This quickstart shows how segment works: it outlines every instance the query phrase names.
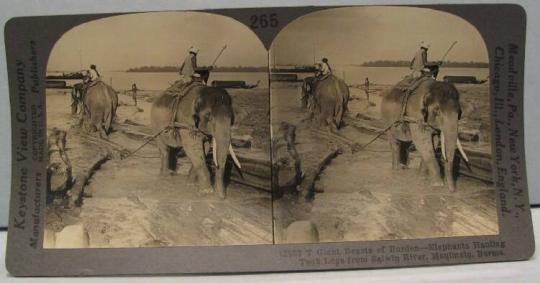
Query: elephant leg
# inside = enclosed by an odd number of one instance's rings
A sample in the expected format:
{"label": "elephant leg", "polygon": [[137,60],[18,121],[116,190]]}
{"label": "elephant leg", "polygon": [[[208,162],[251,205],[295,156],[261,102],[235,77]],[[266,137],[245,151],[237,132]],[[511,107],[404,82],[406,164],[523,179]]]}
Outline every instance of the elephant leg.
{"label": "elephant leg", "polygon": [[163,176],[167,176],[172,175],[173,171],[170,168],[170,149],[162,140],[158,138],[157,140],[157,144],[159,151],[161,159],[160,174]]}
{"label": "elephant leg", "polygon": [[100,120],[99,122],[95,123],[95,131],[97,131],[99,139],[106,139],[107,135],[103,124]]}
{"label": "elephant leg", "polygon": [[72,101],[71,106],[71,113],[72,115],[76,115],[77,113],[78,103],[76,101]]}
{"label": "elephant leg", "polygon": [[209,171],[206,165],[206,162],[204,154],[204,148],[202,139],[198,137],[193,135],[187,130],[180,130],[180,134],[184,150],[187,156],[190,160],[192,164],[192,169],[197,176],[201,192],[205,193],[209,193],[213,191],[212,185],[211,184]]}
{"label": "elephant leg", "polygon": [[102,139],[107,139],[108,135],[108,134],[103,123],[99,123],[97,127],[96,127],[98,131],[99,135],[99,138]]}
{"label": "elephant leg", "polygon": [[391,132],[391,130],[390,129],[387,133],[387,139],[388,139],[392,154],[392,170],[396,170],[400,168],[400,147],[401,145],[399,140],[397,140]]}
{"label": "elephant leg", "polygon": [[438,164],[436,160],[435,153],[433,149],[431,134],[431,130],[427,129],[423,126],[418,124],[411,124],[410,129],[412,137],[413,142],[417,150],[421,156],[423,162],[429,172],[431,179],[431,186],[444,186],[443,180],[440,175],[440,172]]}
{"label": "elephant leg", "polygon": [[198,176],[196,170],[194,170],[194,167],[193,164],[190,168],[190,169],[188,173],[188,179],[193,182],[198,182]]}
{"label": "elephant leg", "polygon": [[422,159],[419,166],[419,170],[418,168],[420,174],[424,176],[428,176],[429,174],[429,170],[427,166],[425,164],[423,160]]}
{"label": "elephant leg", "polygon": [[337,89],[338,93],[336,93],[336,103],[334,111],[335,118],[334,116],[334,122],[336,129],[339,129],[341,126],[343,120],[344,112],[345,111],[344,106],[343,98],[340,94],[339,96],[339,89]]}
{"label": "elephant leg", "polygon": [[[194,170],[194,166],[191,166],[189,171],[188,173],[188,177],[190,181],[194,182],[198,181],[198,177],[197,170]],[[206,155],[207,157],[210,151],[210,143],[206,141],[203,143],[204,155],[204,160],[206,160]]]}
{"label": "elephant leg", "polygon": [[408,169],[409,162],[410,148],[412,143],[410,142],[406,142],[402,141],[401,143],[400,141],[399,155],[399,159],[400,165],[402,169]]}
{"label": "elephant leg", "polygon": [[327,122],[329,129],[330,132],[333,133],[337,134],[338,133],[338,129],[339,127],[334,119],[327,119]]}

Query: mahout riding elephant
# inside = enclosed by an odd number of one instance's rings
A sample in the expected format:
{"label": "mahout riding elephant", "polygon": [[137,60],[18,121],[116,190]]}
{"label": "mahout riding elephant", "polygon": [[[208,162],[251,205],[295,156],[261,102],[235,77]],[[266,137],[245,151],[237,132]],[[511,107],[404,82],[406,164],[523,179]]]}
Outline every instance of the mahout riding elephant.
{"label": "mahout riding elephant", "polygon": [[[403,154],[407,155],[407,142],[413,142],[422,159],[422,166],[426,166],[433,186],[443,186],[444,184],[441,178],[441,171],[435,153],[436,146],[433,142],[433,136],[440,132],[441,147],[446,181],[450,191],[455,191],[454,157],[456,148],[460,151],[463,158],[468,160],[458,139],[458,121],[461,115],[461,110],[459,102],[459,92],[452,84],[428,79],[419,84],[417,88],[405,100],[406,92],[400,87],[395,87],[384,95],[381,104],[381,116],[388,126],[395,124],[386,132],[392,151],[392,169],[398,169],[403,160]],[[404,114],[402,104],[406,104]],[[401,120],[406,121],[401,123],[395,123]]]}
{"label": "mahout riding elephant", "polygon": [[88,87],[83,99],[84,103],[84,109],[82,119],[83,127],[89,132],[98,132],[100,138],[104,138],[112,131],[112,123],[115,116],[118,105],[118,97],[116,92],[113,88],[101,81],[97,81],[92,85]]}
{"label": "mahout riding elephant", "polygon": [[332,131],[337,132],[341,125],[345,111],[346,112],[350,94],[349,89],[345,82],[341,79],[332,74],[330,74],[325,78],[317,80],[313,91],[313,103],[311,111],[313,115],[312,117],[319,126],[329,126]]}
{"label": "mahout riding elephant", "polygon": [[[158,97],[153,103],[151,111],[151,124],[156,133],[168,129],[161,134],[156,139],[161,157],[161,175],[167,175],[175,172],[171,169],[176,163],[175,156],[171,153],[171,149],[182,147],[192,164],[189,176],[193,179],[198,180],[202,193],[208,193],[213,191],[209,170],[206,163],[206,156],[210,148],[209,141],[212,141],[212,152],[213,162],[216,168],[214,181],[216,190],[221,198],[225,198],[226,194],[224,180],[227,160],[229,154],[239,170],[240,165],[231,145],[231,128],[234,121],[234,115],[231,97],[224,89],[199,85],[190,89],[185,96],[179,99],[173,93],[166,91]],[[173,122],[176,127],[171,128]]]}

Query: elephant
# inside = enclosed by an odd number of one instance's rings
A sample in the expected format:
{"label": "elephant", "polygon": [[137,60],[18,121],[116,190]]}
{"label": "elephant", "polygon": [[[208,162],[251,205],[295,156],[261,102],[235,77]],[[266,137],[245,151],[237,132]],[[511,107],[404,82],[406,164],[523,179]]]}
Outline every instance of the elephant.
{"label": "elephant", "polygon": [[308,108],[308,102],[312,99],[313,93],[314,88],[317,80],[317,78],[313,76],[311,76],[303,79],[302,89],[301,94],[301,108]]}
{"label": "elephant", "polygon": [[[396,86],[384,95],[381,104],[381,117],[388,127],[387,136],[392,152],[392,169],[398,169],[403,160],[407,160],[408,149],[403,147],[412,142],[421,156],[421,167],[426,167],[431,179],[431,186],[444,186],[441,176],[441,170],[435,154],[435,145],[433,141],[433,136],[440,132],[440,137],[445,178],[450,191],[454,192],[456,188],[454,171],[454,160],[456,147],[464,160],[468,161],[458,138],[458,121],[461,115],[461,110],[459,100],[460,95],[454,85],[432,79],[428,79],[421,82],[411,94],[405,99],[406,93],[401,87]],[[403,118],[403,122],[395,123]],[[406,103],[405,109],[401,106]]]}
{"label": "elephant", "polygon": [[[161,174],[166,175],[174,173],[170,166],[177,163],[170,149],[182,147],[192,164],[190,172],[190,178],[198,180],[202,193],[209,193],[213,191],[209,172],[206,162],[206,156],[209,151],[208,141],[212,140],[212,152],[213,162],[216,168],[214,182],[220,198],[224,199],[226,195],[224,182],[227,158],[229,153],[235,165],[240,169],[240,165],[231,144],[231,128],[234,122],[234,115],[231,97],[225,89],[201,85],[188,89],[183,97],[179,98],[172,92],[166,91],[156,98],[151,109],[151,126],[158,133],[164,129],[169,129],[157,136],[156,140],[161,158]],[[177,125],[183,125],[179,127],[172,127],[173,122]]]}
{"label": "elephant", "polygon": [[82,120],[84,127],[88,132],[98,132],[100,138],[105,138],[112,131],[112,123],[115,116],[118,105],[118,97],[116,91],[102,81],[96,81],[94,84],[89,86],[85,92],[83,98],[84,106]]}
{"label": "elephant", "polygon": [[83,106],[84,90],[84,84],[82,83],[77,83],[73,85],[71,93],[71,114],[75,116],[78,112],[82,113]]}
{"label": "elephant", "polygon": [[332,74],[316,81],[313,92],[313,97],[311,110],[312,116],[319,125],[328,125],[333,132],[336,132],[341,126],[344,114],[346,112],[349,99],[350,96],[349,89],[345,82],[341,79]]}

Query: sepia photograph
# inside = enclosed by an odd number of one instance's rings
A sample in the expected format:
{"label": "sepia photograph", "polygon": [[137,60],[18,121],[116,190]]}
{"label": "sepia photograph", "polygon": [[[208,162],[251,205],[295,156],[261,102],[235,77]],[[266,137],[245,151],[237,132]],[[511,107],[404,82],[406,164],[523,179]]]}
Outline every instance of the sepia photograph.
{"label": "sepia photograph", "polygon": [[158,12],[112,16],[81,24],[64,33],[52,49],[47,66],[46,99],[49,160],[44,248],[95,248],[240,245],[439,238],[443,237],[497,235],[499,231],[495,191],[492,178],[491,133],[489,87],[489,60],[485,43],[476,28],[457,16],[426,8],[371,6],[326,9],[301,16],[284,27],[275,38],[268,52],[250,28],[231,18],[200,12]]}
{"label": "sepia photograph", "polygon": [[201,12],[151,12],[110,16],[80,24],[67,31],[55,44],[48,61],[46,83],[46,113],[49,160],[47,168],[48,179],[43,248],[116,248],[139,247],[246,245],[273,243],[272,224],[268,62],[268,53],[258,38],[248,27],[229,17]]}
{"label": "sepia photograph", "polygon": [[428,8],[372,6],[337,8],[314,12],[297,18],[278,33],[270,49],[270,99],[271,107],[274,229],[275,243],[304,243],[435,238],[465,236],[495,235],[499,233],[496,197],[492,176],[491,133],[489,85],[489,58],[483,38],[473,25],[458,16]]}

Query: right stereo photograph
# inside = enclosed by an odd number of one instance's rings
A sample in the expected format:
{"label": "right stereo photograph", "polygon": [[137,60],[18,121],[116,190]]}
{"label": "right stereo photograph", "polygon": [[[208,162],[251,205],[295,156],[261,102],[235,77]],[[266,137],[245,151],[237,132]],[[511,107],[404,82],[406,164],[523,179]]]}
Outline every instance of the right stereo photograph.
{"label": "right stereo photograph", "polygon": [[311,13],[294,20],[277,35],[272,44],[269,55],[270,77],[270,112],[272,143],[272,182],[275,243],[304,243],[438,238],[442,237],[499,235],[496,197],[492,174],[489,80],[489,59],[485,43],[475,27],[460,17],[427,8],[373,6],[330,9]]}

